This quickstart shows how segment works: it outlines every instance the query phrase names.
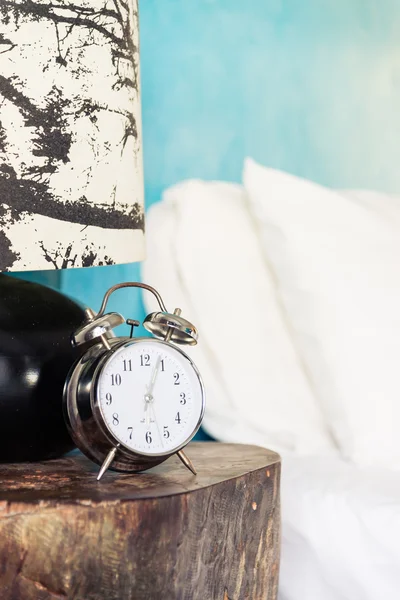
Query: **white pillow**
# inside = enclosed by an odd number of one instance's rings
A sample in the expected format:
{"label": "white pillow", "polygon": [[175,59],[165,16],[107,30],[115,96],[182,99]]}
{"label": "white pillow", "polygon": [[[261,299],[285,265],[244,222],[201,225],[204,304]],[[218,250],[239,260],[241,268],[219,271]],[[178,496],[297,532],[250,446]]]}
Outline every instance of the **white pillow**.
{"label": "white pillow", "polygon": [[387,217],[394,206],[386,204],[380,213],[375,197],[350,197],[276,170],[265,168],[248,159],[245,164],[244,183],[250,204],[258,223],[265,256],[273,265],[281,295],[289,319],[296,333],[298,346],[344,455],[360,464],[400,466],[400,220]]}
{"label": "white pillow", "polygon": [[299,454],[316,453],[333,454],[337,451],[328,432],[295,350],[275,293],[275,286],[267,264],[263,259],[241,185],[187,181],[166,191],[163,201],[150,209],[146,224],[148,255],[143,268],[143,279],[159,288],[171,311],[177,305],[184,309],[183,313],[198,326],[200,333],[199,346],[189,350],[204,376],[208,398],[205,422],[205,429],[218,440],[261,444],[279,451]]}
{"label": "white pillow", "polygon": [[400,197],[385,193],[370,190],[354,189],[342,190],[342,192],[352,200],[373,211],[376,218],[392,221],[398,228],[400,225]]}

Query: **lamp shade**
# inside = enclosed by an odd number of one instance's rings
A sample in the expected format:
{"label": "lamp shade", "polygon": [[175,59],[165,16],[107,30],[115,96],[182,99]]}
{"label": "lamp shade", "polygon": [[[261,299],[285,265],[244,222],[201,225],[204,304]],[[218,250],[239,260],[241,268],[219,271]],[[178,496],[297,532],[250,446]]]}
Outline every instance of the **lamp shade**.
{"label": "lamp shade", "polygon": [[144,217],[140,101],[138,24],[137,0],[0,0],[0,269],[6,271],[53,269],[133,262],[144,258]]}

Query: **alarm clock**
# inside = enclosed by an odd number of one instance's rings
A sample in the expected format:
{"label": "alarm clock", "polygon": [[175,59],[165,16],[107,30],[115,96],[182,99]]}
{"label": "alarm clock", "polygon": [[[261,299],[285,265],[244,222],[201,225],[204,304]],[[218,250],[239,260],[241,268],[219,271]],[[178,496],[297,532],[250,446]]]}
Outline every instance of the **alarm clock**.
{"label": "alarm clock", "polygon": [[[179,346],[197,344],[198,334],[196,328],[181,315],[181,310],[177,309],[172,313],[168,312],[159,293],[153,287],[137,282],[129,282],[115,285],[107,291],[97,315],[87,308],[85,323],[72,334],[72,346],[82,346],[82,354],[72,367],[65,385],[63,397],[63,411],[68,430],[77,447],[90,459],[101,466],[97,479],[100,480],[108,468],[124,472],[139,472],[155,466],[176,454],[191,472],[197,474],[194,466],[183,450],[199,429],[203,418],[205,406],[205,392],[200,374],[192,360]],[[140,323],[115,312],[105,313],[109,297],[118,289],[129,287],[142,288],[152,293],[158,301],[160,311],[149,314],[142,323],[152,337],[134,337],[134,328]],[[114,329],[125,322],[131,326],[131,337],[116,337]]]}

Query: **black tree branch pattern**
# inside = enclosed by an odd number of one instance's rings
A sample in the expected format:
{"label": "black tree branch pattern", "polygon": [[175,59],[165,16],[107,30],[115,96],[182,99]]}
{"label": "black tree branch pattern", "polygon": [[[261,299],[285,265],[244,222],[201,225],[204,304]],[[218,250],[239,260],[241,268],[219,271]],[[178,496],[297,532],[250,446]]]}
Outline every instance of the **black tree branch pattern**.
{"label": "black tree branch pattern", "polygon": [[0,0],[0,268],[59,268],[109,264],[137,259],[142,250],[144,222],[140,129],[137,0]]}

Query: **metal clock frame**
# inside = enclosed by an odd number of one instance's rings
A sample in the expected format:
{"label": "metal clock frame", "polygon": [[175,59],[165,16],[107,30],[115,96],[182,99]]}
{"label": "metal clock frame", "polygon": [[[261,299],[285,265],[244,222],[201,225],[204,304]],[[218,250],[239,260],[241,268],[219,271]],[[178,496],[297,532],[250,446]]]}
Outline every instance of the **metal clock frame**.
{"label": "metal clock frame", "polygon": [[[95,314],[90,309],[86,310],[87,320],[72,338],[74,345],[85,345],[87,349],[83,356],[73,366],[64,386],[63,405],[64,417],[71,436],[79,448],[94,462],[102,466],[97,479],[100,479],[111,465],[114,470],[126,472],[137,472],[148,469],[164,461],[175,453],[188,469],[196,474],[195,468],[182,449],[187,445],[199,429],[204,416],[206,395],[202,378],[196,366],[190,357],[177,346],[177,344],[197,344],[197,332],[194,326],[181,316],[181,310],[177,308],[173,314],[167,312],[160,294],[153,287],[137,282],[128,282],[115,285],[106,292],[99,312]],[[200,385],[202,406],[200,415],[195,428],[184,442],[171,451],[154,454],[133,450],[118,440],[107,426],[99,401],[98,384],[101,373],[106,364],[119,349],[140,342],[151,343],[155,342],[171,346],[187,360],[194,371]],[[114,291],[126,287],[134,287],[148,290],[156,297],[162,312],[152,313],[145,318],[144,325],[155,337],[149,338],[115,337],[112,328],[123,323],[131,324],[132,328],[140,323],[129,319],[125,320],[119,313],[104,313],[109,298]]]}

